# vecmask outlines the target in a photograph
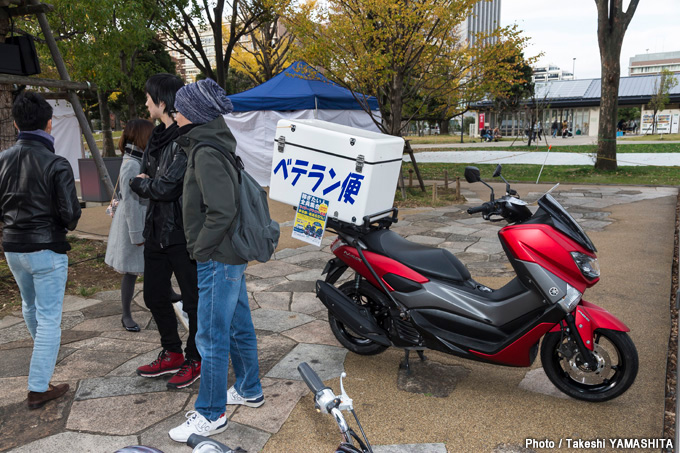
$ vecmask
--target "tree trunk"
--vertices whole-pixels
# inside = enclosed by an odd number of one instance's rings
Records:
[[[103,157],[116,157],[110,122],[110,113],[108,105],[108,96],[101,90],[97,91],[99,102],[99,108],[102,127],[103,145]]]
[[[447,120],[442,120],[439,122],[440,126],[440,134],[443,135],[449,135],[449,121]]]
[[[126,99],[128,107],[128,117],[130,120],[137,119],[138,117],[134,95],[132,91],[132,87],[130,85],[127,90]],[[107,109],[108,111],[108,106]]]
[[[13,124],[12,113],[12,106],[13,102],[12,95],[12,85],[0,85],[0,118],[3,118],[0,122],[0,151],[3,151],[13,145],[16,140],[16,131]],[[0,8],[0,42],[4,42],[9,29],[9,18],[5,8]]]
[[[618,114],[618,94],[620,78],[620,55],[622,42],[628,25],[632,18],[637,7],[639,0],[630,0],[627,11],[623,11],[623,0],[595,0],[598,14],[598,39],[601,61],[601,86],[600,117],[598,133],[598,148],[595,168],[599,170],[617,170],[616,149],[616,126]]]

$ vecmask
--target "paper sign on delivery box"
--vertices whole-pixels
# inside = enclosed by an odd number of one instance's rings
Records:
[[[319,197],[305,193],[302,193],[297,209],[292,237],[320,247],[326,225],[326,220],[328,211],[329,201]]]

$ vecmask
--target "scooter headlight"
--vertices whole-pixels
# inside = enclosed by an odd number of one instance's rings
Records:
[[[585,254],[578,252],[571,252],[572,257],[584,276],[589,279],[592,280],[600,276],[600,269],[599,264],[596,258],[591,257]]]
[[[576,307],[581,299],[582,295],[578,290],[567,284],[567,289],[566,296],[561,299],[556,303],[567,313],[571,313]]]

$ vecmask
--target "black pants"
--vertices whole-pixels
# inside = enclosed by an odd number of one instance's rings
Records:
[[[171,300],[171,278],[174,271],[181,291],[184,311],[189,315],[189,334],[184,352],[187,359],[200,360],[200,355],[196,347],[195,338],[197,330],[197,315],[198,297],[197,274],[196,262],[190,259],[185,244],[179,244],[163,248],[147,243],[144,250],[144,302],[151,312],[160,333],[162,347],[170,352],[182,353],[182,341],[178,333],[178,325],[176,315]]]

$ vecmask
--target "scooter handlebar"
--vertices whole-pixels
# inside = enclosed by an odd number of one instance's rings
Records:
[[[312,392],[316,394],[320,391],[328,387],[324,385],[322,381],[316,373],[306,362],[301,362],[297,368],[302,378]]]
[[[485,204],[480,206],[468,208],[467,212],[469,213],[467,214],[475,214],[480,212],[484,212],[488,210],[488,206]]]

